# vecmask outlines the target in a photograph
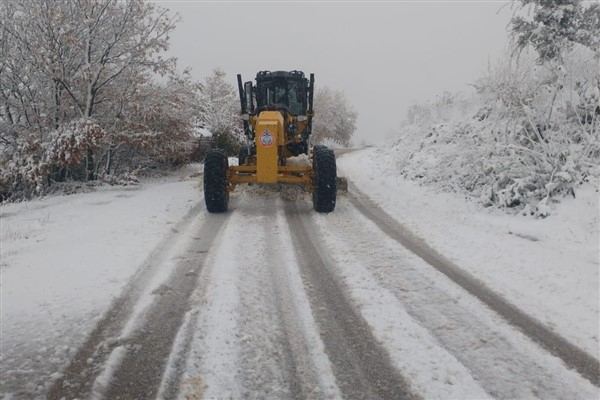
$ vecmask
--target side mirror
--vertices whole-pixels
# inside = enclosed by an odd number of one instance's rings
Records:
[[[250,111],[250,112],[254,111],[253,96],[253,86],[251,81],[247,81],[249,82],[245,82],[244,86],[245,98],[246,106],[246,110]]]

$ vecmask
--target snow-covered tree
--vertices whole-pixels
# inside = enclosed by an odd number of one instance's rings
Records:
[[[115,163],[121,161],[123,155],[132,154],[139,159],[139,166],[147,162],[162,162],[174,165],[180,164],[187,161],[194,146],[192,133],[196,116],[199,110],[199,96],[200,84],[192,82],[188,72],[180,76],[171,76],[167,82],[163,84],[154,83],[145,85],[139,88],[132,99],[133,101],[123,105],[120,121],[110,138],[110,146],[106,148],[101,159],[105,164],[105,173],[113,173],[112,168],[119,168]]]
[[[331,140],[342,145],[347,146],[356,130],[356,122],[358,114],[348,102],[344,92],[333,90],[325,86],[317,90],[315,94],[314,103],[315,115],[313,125],[313,141],[317,143],[327,140]]]
[[[192,131],[191,122],[196,114],[198,85],[187,78],[175,74],[175,59],[160,56],[169,46],[169,35],[175,27],[175,17],[156,5],[142,0],[88,0],[72,1],[36,0],[0,1],[0,164],[17,156],[29,157],[27,164],[52,163],[36,169],[37,173],[49,175],[38,182],[61,180],[67,177],[86,180],[95,179],[97,174],[115,173],[115,157],[122,156],[123,171],[136,167],[137,158],[133,156],[141,151],[130,138],[136,135],[152,133],[162,138],[154,142],[158,147],[170,142],[169,148],[182,150],[189,144],[180,134],[186,129]],[[81,146],[77,150],[69,146],[69,154],[84,154],[83,160],[75,156],[66,164],[59,154],[47,154],[66,144]],[[87,124],[100,126],[94,141],[74,139]],[[22,180],[29,173],[13,175],[11,179],[5,172],[0,179],[1,190]],[[167,160],[159,149],[148,152],[145,146],[143,152]],[[169,85],[154,84],[156,75],[162,75]],[[174,145],[180,139],[185,146]],[[73,160],[81,160],[79,165],[74,165]],[[121,152],[122,148],[129,148],[128,153]]]
[[[424,105],[414,104],[408,107],[406,123],[411,125],[424,124],[431,122],[432,114],[430,108]]]
[[[579,29],[577,33],[576,41],[594,51],[597,58],[600,58],[600,3],[596,2],[584,9],[579,22]]]
[[[591,57],[597,65],[600,61],[600,4],[585,5],[582,0],[520,0],[522,8],[528,6],[533,10],[527,18],[516,16],[511,22],[511,27],[516,47],[520,51],[526,50],[530,47],[534,49],[538,56],[537,60],[540,65],[547,69],[548,73],[541,85],[549,89],[551,96],[547,106],[545,118],[541,121],[538,130],[538,136],[543,136],[539,131],[550,128],[555,122],[552,117],[556,109],[562,107],[558,99],[570,85],[566,80],[569,73],[566,63],[575,55],[580,56],[585,52],[582,48],[591,53]],[[587,83],[596,82],[596,88],[600,79],[600,70],[596,68],[595,75]],[[539,77],[543,74],[535,74]]]
[[[572,49],[576,43],[587,47],[596,52],[600,51],[600,4],[596,3],[585,6],[583,0],[520,0],[521,7],[532,7],[533,9],[528,18],[516,16],[511,20],[513,34],[516,40],[517,47],[521,49],[531,45],[538,54],[538,60],[542,63],[551,61],[564,62],[564,53]]]
[[[227,82],[226,78],[226,74],[221,68],[216,68],[211,75],[205,78],[200,93],[200,108],[198,118],[200,126],[211,132],[216,139],[219,147],[225,149],[232,154],[236,152],[243,140],[243,126],[239,117],[239,97],[233,85]]]

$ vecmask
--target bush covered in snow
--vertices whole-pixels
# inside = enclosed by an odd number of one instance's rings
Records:
[[[476,94],[468,99],[448,93],[424,105],[415,105],[409,108],[405,125],[391,151],[397,152],[397,167],[406,176],[453,191],[463,192],[480,199],[483,204],[523,208],[524,212],[544,217],[549,213],[548,202],[553,196],[569,194],[574,195],[576,186],[586,180],[599,178],[600,172],[600,4],[585,5],[581,0],[558,2],[522,0],[522,6],[532,6],[528,16],[517,16],[512,20],[513,48],[475,84]]]
[[[569,194],[574,196],[576,185],[600,175],[600,54],[592,49],[576,45],[564,54],[567,61],[556,68],[534,60],[533,54],[525,52],[517,56],[508,55],[475,84],[477,94],[467,100],[446,94],[430,104],[412,106],[395,145],[389,151],[396,152],[397,167],[405,176],[452,191],[463,192],[479,199],[485,205],[523,208],[525,213],[531,213],[543,217],[549,214],[548,202],[553,196]]]

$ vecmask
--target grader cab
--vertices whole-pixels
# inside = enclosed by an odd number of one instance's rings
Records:
[[[303,186],[308,192],[312,193],[313,207],[318,212],[327,213],[333,211],[336,203],[337,177],[335,156],[332,150],[324,146],[311,146],[310,142],[313,114],[314,74],[310,74],[310,79],[306,78],[303,72],[297,71],[260,71],[256,76],[256,85],[250,81],[242,84],[241,74],[237,76],[246,143],[240,150],[238,166],[229,166],[227,156],[223,150],[213,149],[206,154],[204,164],[204,196],[208,211],[212,213],[226,212],[228,208],[229,194],[238,184],[251,183],[268,185],[283,184],[294,184]]]

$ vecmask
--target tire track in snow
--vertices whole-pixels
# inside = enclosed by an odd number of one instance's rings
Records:
[[[240,201],[228,230],[223,238],[222,247],[217,254],[219,258],[218,268],[227,268],[222,264],[233,264],[227,277],[233,280],[238,299],[233,312],[236,322],[235,332],[229,347],[235,352],[237,375],[233,378],[239,386],[241,398],[299,398],[301,394],[301,384],[294,364],[279,310],[277,291],[270,274],[271,268],[275,262],[270,250],[277,246],[276,242],[271,242],[268,234],[273,225],[273,196],[268,193],[256,195],[257,187],[250,187],[240,193]],[[224,397],[222,393],[208,391],[206,395]],[[221,274],[221,280],[226,277]]]
[[[312,209],[302,210],[294,204],[288,201],[285,205],[285,212],[293,240],[296,246],[296,255],[299,261],[303,280],[308,292],[313,314],[319,326],[327,355],[331,361],[336,380],[344,398],[361,399],[412,399],[420,397],[410,392],[408,383],[393,366],[388,353],[376,341],[369,326],[354,309],[346,297],[344,292],[330,271],[323,251],[305,225],[307,216],[313,213]]]
[[[326,399],[342,397],[338,387],[316,323],[313,317],[308,296],[303,284],[298,261],[295,256],[294,245],[289,227],[283,210],[284,205],[280,199],[276,204],[277,208],[276,218],[270,218],[265,227],[266,241],[272,245],[267,250],[271,261],[269,265],[271,280],[276,293],[277,307],[285,329],[286,339],[294,365],[294,369],[301,387],[301,392],[294,398],[322,398]]]
[[[280,204],[279,193],[252,187],[240,192],[238,206],[218,241],[219,245],[211,254],[201,278],[200,286],[194,294],[194,304],[187,330],[192,332],[193,339],[187,354],[178,394],[180,398],[220,398],[317,399],[341,398],[314,321],[294,256],[294,248]]]
[[[175,393],[178,398],[192,399],[215,398],[241,398],[237,349],[239,345],[238,328],[238,319],[235,311],[240,301],[235,270],[238,265],[233,260],[236,254],[235,248],[236,242],[228,239],[231,235],[232,230],[236,230],[238,214],[230,202],[229,221],[219,234],[201,272],[197,288],[190,297],[189,323],[182,327],[183,340],[175,344],[174,349],[175,359],[171,359],[166,371],[172,370],[175,364],[180,364],[181,375],[174,380],[163,385],[162,393]]]
[[[360,269],[367,270],[383,291],[389,291],[412,318],[425,328],[436,341],[470,371],[480,385],[491,395],[498,398],[593,398],[598,390],[574,371],[567,370],[562,362],[549,354],[503,320],[495,313],[425,262],[382,232],[379,227],[365,217],[345,198],[338,202],[337,214],[316,219],[326,246],[345,276],[355,276]],[[440,379],[444,379],[446,365],[434,374]]]
[[[265,241],[264,230],[267,215],[264,204],[249,204],[244,192],[236,194],[242,204],[236,209],[230,209],[234,213],[206,262],[206,266],[199,279],[200,283],[191,297],[192,307],[186,315],[186,321],[178,334],[158,398],[173,399],[177,398],[196,399],[205,397],[212,398],[299,398],[300,390],[289,349],[284,347],[273,287],[270,283],[262,245]]]
[[[99,321],[84,343],[79,349],[63,373],[64,376],[54,383],[47,394],[47,398],[51,400],[59,400],[63,398],[79,398],[90,392],[93,382],[100,373],[103,365],[116,343],[110,340],[119,335],[133,311],[135,305],[165,259],[165,255],[172,243],[181,236],[181,232],[187,230],[194,219],[198,218],[203,208],[199,202],[175,225],[171,231],[152,251],[142,265],[129,280],[125,286],[120,296],[113,300],[112,304]]]
[[[376,205],[349,180],[349,200],[363,215],[374,223],[387,235],[418,256],[504,318],[508,322],[519,329],[526,335],[553,355],[561,359],[565,364],[574,369],[596,386],[600,386],[600,364],[599,360],[585,352],[522,311],[432,248]]]
[[[54,383],[47,394],[47,398],[52,400],[76,398],[90,398],[94,383],[102,373],[113,350],[128,344],[125,340],[118,339],[136,312],[139,302],[145,295],[153,281],[167,260],[174,243],[181,241],[187,233],[199,219],[204,209],[203,205],[199,202],[172,228],[170,233],[156,246],[142,265],[130,279],[119,297],[114,300],[111,306],[100,320],[85,342],[79,349],[64,372],[62,377]]]
[[[131,333],[127,332],[124,340],[128,345],[125,353],[121,359],[106,383],[101,381],[99,387],[103,397],[108,399],[127,398],[149,399],[155,397],[159,389],[162,377],[178,331],[183,322],[185,314],[189,307],[189,299],[196,286],[198,278],[202,270],[209,250],[218,234],[228,218],[230,214],[211,214],[206,216],[199,229],[193,233],[193,243],[178,258],[176,266],[167,280],[151,293],[155,296],[152,303],[144,312],[141,326],[134,328]]]

